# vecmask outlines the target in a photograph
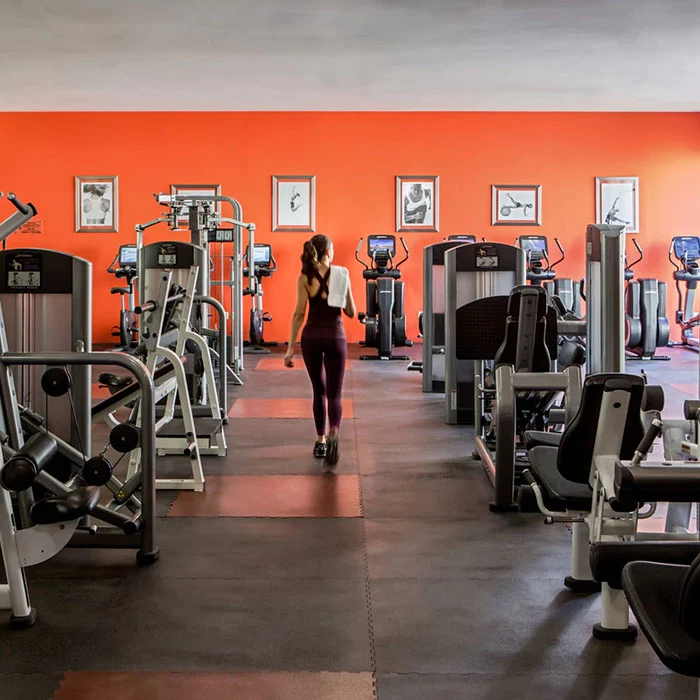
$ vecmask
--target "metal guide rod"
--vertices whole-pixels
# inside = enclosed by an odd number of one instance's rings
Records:
[[[589,374],[603,372],[625,372],[624,293],[624,269],[625,231],[623,226],[600,224],[592,224],[587,227],[586,238],[586,311],[587,337],[587,369]]]
[[[155,522],[156,518],[155,499],[155,473],[156,451],[155,431],[148,428],[155,425],[155,389],[151,374],[139,360],[125,353],[109,352],[68,353],[64,352],[37,352],[29,354],[8,352],[0,354],[0,362],[9,366],[46,365],[90,365],[105,366],[116,365],[128,370],[136,379],[141,391],[142,424],[146,427],[141,431],[142,471],[141,495],[144,527],[142,532],[141,551],[145,554],[155,553]]]

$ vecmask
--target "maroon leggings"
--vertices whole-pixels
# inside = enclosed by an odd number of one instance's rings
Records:
[[[345,370],[347,352],[346,337],[315,338],[302,335],[301,343],[302,354],[313,388],[313,412],[317,435],[324,435],[326,426],[326,401],[328,416],[329,428],[339,430],[342,414],[342,388]]]

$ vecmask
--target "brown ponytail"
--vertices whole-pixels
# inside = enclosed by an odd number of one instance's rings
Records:
[[[331,247],[331,241],[329,237],[322,234],[317,234],[304,243],[303,251],[301,256],[302,268],[301,272],[306,275],[309,282],[310,283],[321,259]]]

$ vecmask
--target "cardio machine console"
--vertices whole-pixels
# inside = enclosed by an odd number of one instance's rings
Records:
[[[255,266],[269,268],[271,265],[272,256],[271,245],[262,243],[255,243],[254,248],[253,262]]]
[[[383,252],[394,258],[396,251],[396,240],[394,235],[369,235],[367,241],[367,253],[370,258],[373,258],[375,254]]]
[[[136,268],[137,266],[137,259],[138,255],[137,246],[134,244],[127,244],[120,246],[118,258],[119,266],[123,268],[127,267]]]
[[[700,258],[700,238],[696,236],[678,236],[673,238],[673,251],[676,258],[682,262],[691,262]]]
[[[547,240],[545,236],[531,235],[526,236],[520,236],[518,240],[519,247],[527,253],[529,252],[532,256],[533,253],[540,257],[547,255],[548,251]]]

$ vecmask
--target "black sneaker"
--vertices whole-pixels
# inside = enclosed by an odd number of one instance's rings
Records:
[[[314,457],[319,458],[325,458],[327,455],[327,443],[323,442],[316,442],[313,451]]]
[[[327,453],[325,458],[325,462],[327,466],[334,466],[337,464],[339,457],[338,440],[338,436],[334,436],[327,439]]]

